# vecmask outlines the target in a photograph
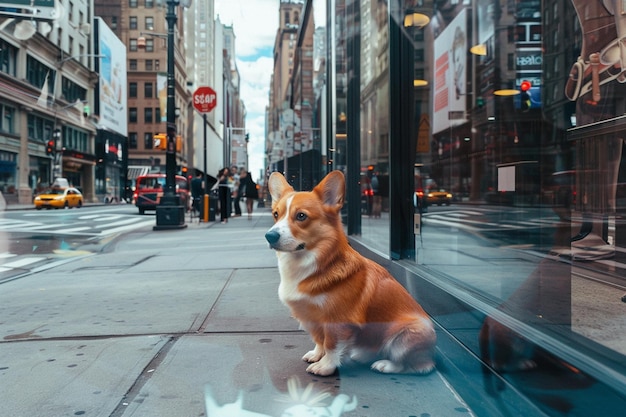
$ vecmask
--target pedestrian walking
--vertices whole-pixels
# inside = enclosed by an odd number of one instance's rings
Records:
[[[247,212],[248,214],[248,219],[252,219],[253,208],[255,200],[258,199],[258,193],[257,184],[253,180],[251,174],[244,169],[242,169],[240,175],[240,183],[239,190],[241,195],[245,198]]]
[[[192,205],[192,209],[194,213],[198,213],[200,218],[203,212],[202,207],[202,200],[204,193],[204,187],[203,174],[197,170],[195,178],[192,179],[191,183]]]
[[[230,172],[228,166],[219,171],[217,176],[218,180],[218,189],[220,206],[221,222],[224,224],[228,222],[228,218],[230,215],[230,197],[231,189],[229,185]]]
[[[238,217],[242,215],[240,204],[241,196],[238,191],[239,189],[240,177],[239,170],[237,166],[233,165],[230,169],[230,176],[231,194],[233,205],[233,211],[230,213],[234,213],[234,217]]]

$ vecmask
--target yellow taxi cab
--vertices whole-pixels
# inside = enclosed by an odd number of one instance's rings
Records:
[[[38,195],[34,199],[34,205],[37,210],[44,208],[50,209],[53,208],[57,209],[61,208],[82,207],[83,203],[83,195],[78,189],[71,187],[62,188],[58,187],[54,187]]]
[[[450,205],[452,201],[452,193],[448,192],[443,189],[431,189],[427,191],[426,200],[428,205],[435,205],[435,204],[440,206],[444,204],[446,205]]]

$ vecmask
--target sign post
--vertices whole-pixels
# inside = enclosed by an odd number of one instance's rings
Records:
[[[203,222],[209,222],[209,195],[207,167],[207,114],[215,108],[217,104],[217,99],[216,92],[211,87],[203,86],[194,91],[192,99],[194,108],[200,112],[203,116],[204,148],[203,160],[204,162],[204,195],[202,207],[203,209]]]

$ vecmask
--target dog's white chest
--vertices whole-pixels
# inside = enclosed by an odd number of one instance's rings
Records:
[[[288,253],[278,253],[278,265],[281,279],[278,291],[279,297],[284,303],[310,298],[310,296],[301,292],[298,287],[301,282],[316,271],[316,267],[315,256],[310,253],[302,253],[295,255]]]

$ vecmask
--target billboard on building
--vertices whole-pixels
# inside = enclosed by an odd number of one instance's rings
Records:
[[[466,123],[467,79],[467,20],[466,13],[464,9],[441,33],[435,40],[434,45],[435,60],[434,93],[433,133],[437,133],[447,128]]]
[[[100,127],[116,132],[127,137],[127,86],[126,47],[123,43],[106,24],[101,18],[95,17],[96,33],[96,52],[99,56],[96,70],[99,74],[99,87],[98,91]]]
[[[157,94],[159,101],[161,119],[160,122],[167,122],[167,73],[157,73]]]

